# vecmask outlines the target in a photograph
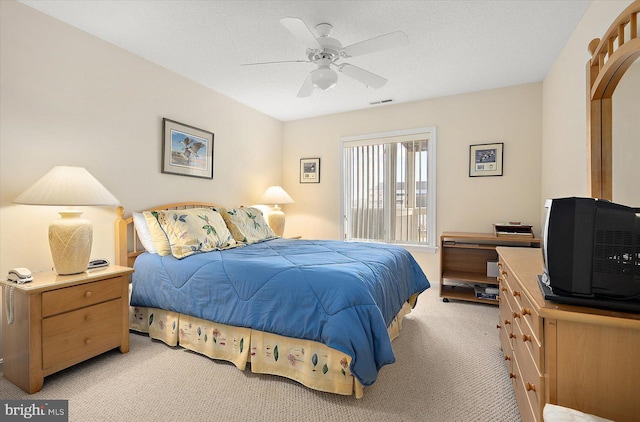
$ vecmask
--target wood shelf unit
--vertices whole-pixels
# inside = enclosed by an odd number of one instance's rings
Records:
[[[474,289],[474,284],[481,284],[498,287],[499,283],[497,277],[487,277],[487,262],[498,262],[497,246],[540,247],[540,240],[532,237],[525,237],[521,235],[507,236],[498,236],[493,233],[443,232],[440,239],[441,268],[440,287],[440,295],[446,303],[451,299],[498,305],[498,301],[489,299],[477,298]]]

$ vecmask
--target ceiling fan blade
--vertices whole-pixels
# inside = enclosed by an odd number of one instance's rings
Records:
[[[387,79],[379,76],[363,69],[349,64],[343,64],[337,69],[342,73],[346,74],[348,76],[361,82],[366,85],[376,89],[380,88],[387,83]]]
[[[296,37],[300,41],[308,48],[313,49],[323,49],[322,45],[318,41],[315,35],[302,19],[296,18],[289,17],[280,19],[280,23]]]
[[[353,57],[380,51],[397,47],[408,43],[408,37],[401,31],[396,31],[391,33],[390,33],[366,40],[344,47],[341,51],[341,55],[344,57]]]
[[[259,65],[270,64],[291,63],[308,63],[311,61],[307,60],[287,60],[285,61],[276,61],[264,62],[248,63],[240,64],[240,66],[248,66]]]
[[[297,95],[297,97],[301,98],[310,96],[313,92],[314,88],[311,77],[311,72],[307,77],[300,89]]]

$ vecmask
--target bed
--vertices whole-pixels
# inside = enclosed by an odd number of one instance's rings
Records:
[[[381,367],[395,362],[391,341],[400,333],[403,318],[415,304],[420,293],[430,287],[428,280],[411,255],[403,248],[381,244],[324,240],[285,239],[275,236],[264,220],[260,211],[254,208],[225,208],[205,202],[187,202],[158,207],[124,218],[124,208],[119,207],[116,223],[116,264],[134,267],[130,299],[130,329],[145,333],[172,346],[180,346],[212,358],[229,361],[243,371],[249,362],[252,372],[278,375],[293,379],[310,388],[327,392],[362,397],[364,388],[374,383]]]

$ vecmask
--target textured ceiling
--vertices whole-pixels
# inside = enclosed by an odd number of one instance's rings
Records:
[[[589,5],[591,0],[402,1],[184,1],[22,0],[21,2],[278,119],[286,121],[371,107],[370,102],[391,99],[398,103],[540,81],[544,78]],[[303,99],[296,96],[308,73],[316,68],[312,63],[291,63],[256,66],[239,66],[243,63],[306,59],[304,46],[278,22],[282,17],[300,17],[313,29],[319,23],[333,24],[331,36],[341,41],[344,46],[401,29],[408,37],[410,43],[398,48],[343,60],[386,78],[390,81],[382,88],[375,90],[341,74],[337,86],[327,91],[315,90],[312,96]]]

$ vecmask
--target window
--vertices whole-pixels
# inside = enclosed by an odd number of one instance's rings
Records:
[[[343,138],[343,184],[342,207],[344,219],[343,231],[345,240],[371,241],[409,245],[435,247],[435,128],[421,128],[409,130]]]

